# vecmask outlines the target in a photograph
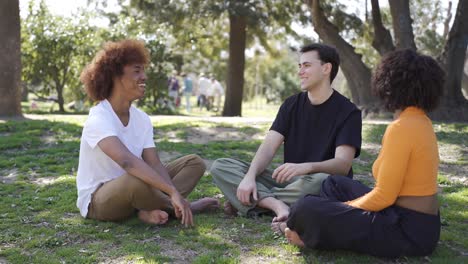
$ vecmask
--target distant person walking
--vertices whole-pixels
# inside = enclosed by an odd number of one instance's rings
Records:
[[[177,71],[173,71],[173,75],[169,77],[168,82],[168,94],[171,99],[172,97],[172,100],[175,106],[178,107],[180,103],[179,92],[180,86],[177,77]]]
[[[206,102],[206,106],[207,110],[211,110],[214,104],[214,96],[215,92],[214,87],[214,80],[215,80],[213,76],[211,74],[209,80],[210,85],[208,87],[206,91],[206,95],[207,99]]]
[[[191,112],[191,106],[190,101],[193,91],[193,82],[191,78],[185,73],[182,73],[182,75],[184,83],[184,94],[186,102],[186,108],[187,112]]]
[[[220,111],[221,107],[222,96],[224,96],[224,89],[220,82],[217,80],[213,78],[212,81],[212,86],[214,93],[214,101],[217,103],[213,103],[213,106],[217,105],[216,106],[216,111]]]
[[[203,107],[207,106],[207,95],[208,91],[211,87],[211,83],[209,79],[205,77],[204,73],[202,73],[200,74],[199,83],[199,94],[198,101],[200,109],[201,111],[203,108]]]

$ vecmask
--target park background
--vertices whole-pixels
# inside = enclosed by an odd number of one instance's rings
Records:
[[[467,173],[468,125],[468,71],[466,51],[468,40],[468,1],[389,1],[294,1],[264,0],[214,1],[150,0],[28,1],[9,0],[0,2],[0,170],[0,263],[165,263],[301,263],[305,262],[350,263],[460,263],[468,261],[468,187]],[[439,246],[433,255],[422,258],[379,259],[343,251],[300,251],[269,231],[270,217],[251,219],[225,217],[221,211],[196,216],[197,228],[184,229],[175,221],[164,227],[145,226],[134,219],[120,223],[102,223],[81,218],[75,205],[76,195],[75,181],[81,130],[88,110],[93,104],[86,97],[78,78],[81,71],[105,41],[136,38],[144,40],[151,54],[146,96],[135,104],[150,114],[155,128],[155,141],[164,162],[186,154],[196,153],[204,158],[208,166],[218,157],[233,157],[250,161],[267,131],[282,100],[299,91],[297,72],[298,49],[301,45],[319,41],[336,46],[341,54],[342,62],[339,76],[332,86],[347,96],[362,109],[365,118],[363,128],[363,151],[353,166],[358,179],[372,186],[371,167],[379,150],[381,138],[391,117],[370,92],[371,73],[382,55],[397,48],[409,48],[435,57],[448,73],[441,106],[431,115],[438,140],[441,162],[438,179],[443,227]],[[195,80],[201,72],[212,74],[225,87],[222,108],[210,110],[195,108],[189,113],[182,107],[168,107],[164,102],[168,95],[167,78],[173,71],[189,73]],[[211,181],[208,171],[190,198],[209,196],[224,198]],[[282,149],[272,163],[281,164]]]

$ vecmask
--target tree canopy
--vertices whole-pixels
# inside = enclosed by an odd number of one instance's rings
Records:
[[[241,102],[259,94],[268,97],[270,101],[277,101],[297,91],[298,85],[294,63],[297,59],[295,51],[299,45],[319,41],[333,45],[338,49],[342,58],[341,68],[352,100],[367,112],[379,111],[380,105],[370,91],[370,78],[372,70],[382,55],[397,48],[410,48],[435,57],[447,71],[447,80],[443,103],[434,116],[445,119],[457,116],[467,110],[467,101],[462,92],[463,68],[468,39],[467,32],[468,0],[456,1],[456,12],[442,6],[441,0],[389,1],[388,7],[376,0],[360,2],[364,6],[356,11],[346,7],[344,1],[326,0],[282,1],[278,0],[202,1],[163,0],[159,1],[147,0],[118,1],[122,9],[116,13],[110,13],[101,7],[107,4],[107,0],[88,0],[89,5],[95,8],[75,12],[73,16],[67,18],[51,14],[43,1],[37,3],[31,0],[27,17],[21,20],[21,31],[18,23],[10,13],[0,18],[12,25],[10,34],[21,34],[22,85],[11,83],[1,88],[9,92],[9,98],[16,98],[22,86],[39,98],[52,97],[58,102],[61,111],[65,111],[64,103],[85,98],[78,80],[79,72],[105,41],[127,38],[137,38],[145,40],[151,52],[152,60],[148,73],[148,96],[138,104],[157,112],[157,100],[167,94],[166,79],[169,72],[173,70],[195,74],[208,73],[223,81],[227,88],[223,116],[241,115]],[[319,40],[305,38],[293,30],[295,24],[317,33]],[[89,20],[97,15],[109,19],[109,27],[93,26]],[[2,54],[15,60],[6,43],[2,38]],[[460,120],[467,120],[466,116],[462,114]],[[12,109],[19,109],[19,103]]]

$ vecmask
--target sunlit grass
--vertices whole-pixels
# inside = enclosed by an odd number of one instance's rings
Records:
[[[0,177],[0,208],[0,262],[5,260],[9,263],[91,263],[102,262],[163,263],[167,262],[192,263],[255,263],[261,260],[270,263],[391,263],[395,262],[343,251],[300,251],[272,233],[269,226],[272,217],[266,216],[255,219],[225,216],[221,210],[196,216],[196,228],[184,229],[177,220],[170,221],[166,226],[155,227],[143,224],[136,217],[117,223],[96,221],[81,218],[76,207],[76,192],[75,179],[78,162],[79,141],[85,116],[33,115],[30,120],[0,122]],[[181,156],[195,152],[208,161],[223,157],[233,157],[250,161],[261,142],[261,138],[251,139],[254,135],[264,135],[271,125],[271,121],[251,123],[206,120],[204,116],[198,117],[178,117],[162,118],[153,115],[158,151]],[[441,241],[436,251],[429,259],[435,263],[462,263],[466,259],[460,254],[468,248],[467,228],[468,214],[468,186],[452,182],[448,171],[439,173],[438,181],[442,191],[440,197],[442,223]],[[455,171],[465,169],[468,125],[438,123],[434,125],[441,148],[441,161]],[[196,132],[200,134],[228,130],[235,131],[242,140],[226,138],[201,144],[193,144],[186,141]],[[211,176],[208,172],[190,195],[188,199],[197,199],[205,196],[222,197],[221,192],[212,182]],[[385,130],[385,125],[364,122],[363,141],[378,145]],[[374,151],[368,149],[361,152],[362,161],[354,165],[355,173],[367,175],[376,156]],[[413,263],[427,262],[425,258],[400,258],[396,262]],[[275,164],[282,163],[282,149],[274,159]],[[268,110],[273,119],[276,111]],[[172,137],[164,137],[171,132]]]

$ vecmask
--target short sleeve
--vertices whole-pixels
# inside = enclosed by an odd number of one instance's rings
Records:
[[[273,123],[271,127],[270,126],[270,130],[274,130],[282,135],[286,138],[287,138],[290,118],[289,117],[289,112],[288,101],[290,100],[286,100],[281,106]]]
[[[99,115],[94,115],[89,117],[85,124],[83,129],[82,140],[84,140],[88,143],[90,147],[94,149],[99,142],[103,139],[112,136],[118,136],[117,130],[110,119],[111,118],[105,118]]]
[[[355,158],[360,155],[362,139],[361,133],[362,131],[362,119],[360,110],[356,109],[350,113],[344,122],[340,130],[338,131],[335,143],[337,147],[341,145],[348,145],[352,146],[356,148]]]
[[[148,121],[147,122],[147,126],[145,134],[144,141],[143,149],[152,148],[156,147],[155,146],[154,139],[153,137],[154,133],[153,126],[149,117],[147,116]]]

